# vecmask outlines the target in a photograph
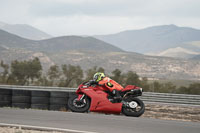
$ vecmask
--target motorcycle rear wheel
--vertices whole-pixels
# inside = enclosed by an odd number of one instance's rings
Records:
[[[139,99],[135,97],[130,97],[126,99],[125,102],[126,102],[130,105],[131,103],[134,105],[129,106],[125,105],[124,105],[122,109],[122,113],[127,116],[137,117],[141,116],[144,112],[145,110],[145,106],[143,102],[144,101],[142,101]]]
[[[73,112],[77,112],[81,113],[88,112],[90,107],[90,101],[88,97],[86,97],[83,99],[83,103],[79,103],[77,100],[78,96],[73,96],[69,98],[68,103],[68,108]]]

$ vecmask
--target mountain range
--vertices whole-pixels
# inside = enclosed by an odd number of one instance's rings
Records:
[[[126,51],[128,51],[140,53],[149,55],[162,56],[181,58],[191,58],[197,54],[200,54],[200,49],[199,45],[200,39],[200,30],[188,27],[179,27],[175,25],[159,25],[161,26],[156,26],[145,28],[146,29],[134,30],[124,31],[119,33],[107,35],[101,35],[93,36],[96,38],[106,42],[114,45]],[[193,45],[193,42],[198,42],[198,46]],[[177,54],[172,54],[172,53],[176,53]]]
[[[135,52],[153,56],[161,56],[179,58],[187,59],[194,58],[200,54],[200,30],[188,27],[181,27],[174,25],[162,25],[158,26],[149,27],[144,29],[135,30],[123,31],[119,33],[108,35],[99,35],[94,37],[98,39],[111,44],[125,51]],[[51,39],[53,37],[44,32],[29,25],[23,24],[17,24],[13,25],[0,22],[0,29],[4,30],[10,33],[15,34],[19,36],[29,40],[20,39],[24,41],[35,40],[45,40],[39,49],[47,49],[52,48],[51,52],[52,51],[58,52],[58,48],[55,41],[60,39],[64,42],[67,37],[63,38],[61,37],[56,39],[52,41]],[[94,40],[84,42],[86,43],[93,42]],[[75,44],[76,42],[74,40],[73,46],[76,48]],[[74,36],[75,40],[78,40],[79,38]],[[58,46],[62,49],[63,46]],[[51,47],[47,46],[51,44]],[[88,49],[90,48],[88,45]],[[72,36],[69,37],[72,38]],[[34,44],[37,45],[37,43]],[[49,43],[47,44],[44,43]]]
[[[74,50],[86,50],[91,51],[95,50],[103,52],[113,51],[117,52],[124,51],[117,47],[92,37],[71,36],[67,36],[57,37],[49,39],[41,40],[31,40],[23,38],[13,34],[7,32],[2,30],[0,30],[0,46],[8,49],[11,48],[19,48],[34,51],[36,51],[48,53],[60,52]]]
[[[29,25],[25,24],[9,24],[1,22],[0,23],[0,29],[7,31],[7,32],[15,34],[24,38],[30,39],[33,40],[39,40],[51,38],[52,36],[44,32]]]
[[[180,59],[167,57],[151,56],[141,54],[133,52],[128,52],[121,49],[113,45],[100,40],[93,37],[69,36],[56,37],[48,39],[40,40],[31,40],[20,37],[18,35],[12,34],[3,30],[0,30],[0,60],[4,60],[6,63],[10,63],[13,60],[24,60],[31,59],[35,57],[38,57],[42,63],[43,67],[45,71],[52,65],[57,64],[57,65],[66,64],[79,65],[85,70],[94,66],[105,67],[106,73],[110,73],[117,68],[125,72],[130,70],[136,72],[141,76],[150,77],[160,78],[183,79],[187,79],[196,80],[200,79],[200,62],[197,55],[195,59]],[[195,46],[199,46],[195,42]]]
[[[42,40],[31,40],[20,37],[14,34],[12,34],[2,30],[0,30],[0,60],[3,60],[10,63],[11,61],[16,59],[20,60],[24,60],[29,59],[36,57],[40,58],[45,68],[45,71],[50,65],[57,64],[64,64],[66,59],[62,57],[64,54],[69,53],[73,51],[85,51],[89,52],[92,51],[96,51],[97,54],[102,55],[103,53],[112,51],[113,52],[124,52],[121,49],[112,45],[92,37],[70,36],[65,36]],[[55,56],[59,54],[58,58],[62,58],[62,60],[58,59],[55,60],[60,60],[60,62],[56,62],[56,63],[50,58],[53,57],[57,57]]]

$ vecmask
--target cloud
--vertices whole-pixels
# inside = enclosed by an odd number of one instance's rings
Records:
[[[136,16],[140,15],[145,16],[153,16],[162,15],[171,16],[169,15],[176,16],[195,16],[199,17],[200,13],[200,8],[197,7],[200,5],[200,1],[196,0],[141,0],[46,0],[50,2],[42,1],[35,0],[31,2],[31,10],[30,8],[31,13],[37,16],[63,16],[80,15],[101,16]]]
[[[39,27],[42,28],[50,33],[54,35],[89,35],[102,34],[106,34],[118,32],[120,30],[132,28],[134,27],[130,27],[130,26],[133,20],[129,20],[131,19],[127,17],[114,17],[116,16],[111,17],[103,16],[99,17],[82,15],[80,16],[76,15],[78,16],[57,17],[51,17],[44,19],[40,19],[33,24],[35,27]],[[52,27],[52,25],[57,25],[54,27]],[[46,23],[47,20],[50,23]]]
[[[53,35],[65,35],[76,34],[81,35],[90,34],[88,35],[97,34],[107,34],[117,32],[124,30],[133,29],[143,28],[148,26],[166,24],[176,24],[182,26],[186,26],[195,27],[200,29],[200,11],[199,4],[200,6],[200,1],[196,0],[0,0],[0,21],[11,23],[25,23],[36,27],[40,29]]]
[[[13,0],[15,1],[9,0],[0,0],[0,21],[6,22],[11,24],[20,23],[28,23],[35,18],[32,18],[32,16],[30,16],[28,11],[30,7],[29,0],[25,1],[27,0]]]

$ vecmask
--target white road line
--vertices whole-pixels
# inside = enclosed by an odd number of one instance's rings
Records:
[[[76,133],[98,133],[96,132],[84,131],[76,130],[68,129],[56,128],[46,127],[36,126],[26,125],[12,124],[4,123],[0,123],[0,127],[16,127],[22,129],[34,130],[49,131],[67,132]]]

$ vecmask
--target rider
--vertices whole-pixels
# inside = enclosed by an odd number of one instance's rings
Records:
[[[121,99],[120,93],[119,91],[123,89],[123,87],[115,81],[111,79],[108,77],[106,77],[104,73],[98,72],[96,73],[95,73],[93,77],[93,81],[94,81],[99,85],[104,86],[114,95],[114,99]]]

